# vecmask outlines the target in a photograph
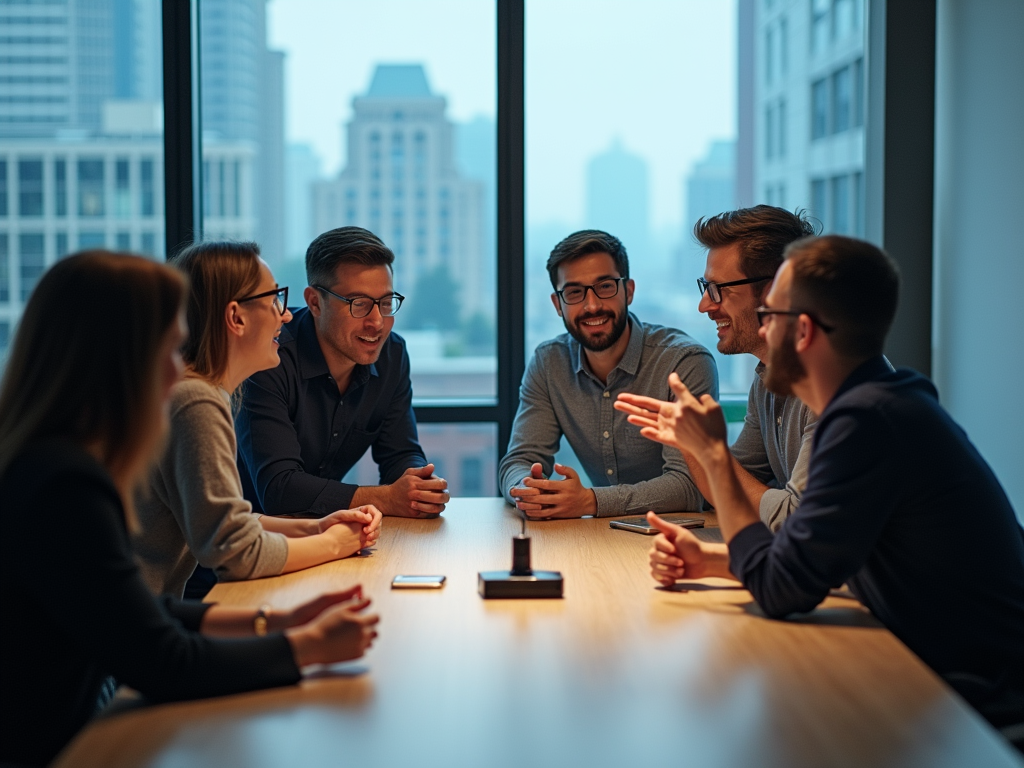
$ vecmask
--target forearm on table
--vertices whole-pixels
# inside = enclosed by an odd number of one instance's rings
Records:
[[[711,577],[725,578],[739,581],[737,577],[733,574],[730,567],[728,546],[726,544],[710,543],[702,543],[702,551],[704,555],[706,566],[708,570],[706,576]]]
[[[353,495],[358,486],[344,483],[310,474],[298,469],[289,469],[278,473],[266,480],[259,479],[256,484],[257,491],[260,495],[264,514],[275,516],[285,516],[298,515],[304,517],[322,517],[340,509],[348,509],[358,505],[353,502]]]
[[[227,607],[215,604],[204,613],[199,629],[202,634],[212,637],[237,637],[250,636],[254,634],[254,621],[257,615],[257,611],[250,608]]]
[[[260,515],[259,522],[265,531],[280,533],[290,538],[300,538],[315,535],[319,533],[318,521],[314,519],[301,519]]]
[[[333,536],[321,533],[316,535],[288,540],[288,555],[281,573],[288,573],[304,569],[343,558],[353,554],[359,550],[358,538],[354,540],[351,546],[345,547]]]
[[[703,505],[698,488],[683,471],[666,473],[654,478],[636,483],[593,488],[597,502],[597,517],[631,514],[643,514],[649,511],[660,513],[675,511],[699,511]]]

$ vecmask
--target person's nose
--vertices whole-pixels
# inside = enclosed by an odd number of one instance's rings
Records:
[[[281,315],[281,320],[282,324],[286,324],[290,322],[294,318],[290,310],[291,309],[286,308],[282,316]]]
[[[597,296],[596,291],[592,288],[586,291],[583,307],[586,312],[591,313],[599,311],[602,307],[602,300]]]
[[[718,302],[714,302],[711,297],[709,289],[702,294],[698,307],[698,311],[702,313],[709,313],[715,310],[721,304]]]
[[[368,315],[364,316],[364,322],[374,328],[381,328],[384,324],[384,318],[380,310],[379,304],[374,304],[371,309]]]

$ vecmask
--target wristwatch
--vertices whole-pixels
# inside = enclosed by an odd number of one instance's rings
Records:
[[[256,636],[262,637],[267,635],[268,631],[268,618],[271,608],[269,605],[260,606],[253,621],[253,629]]]

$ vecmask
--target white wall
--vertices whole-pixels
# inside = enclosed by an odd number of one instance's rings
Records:
[[[990,463],[1010,497],[1020,519],[1024,521],[1024,249],[1024,44],[1024,2],[1017,0],[937,0],[937,76],[936,109],[934,377],[943,402]]]

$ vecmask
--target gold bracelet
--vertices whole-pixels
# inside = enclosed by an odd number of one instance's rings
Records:
[[[259,608],[253,622],[253,629],[256,636],[262,637],[267,635],[268,631],[268,615],[272,608],[268,605],[259,606]]]

